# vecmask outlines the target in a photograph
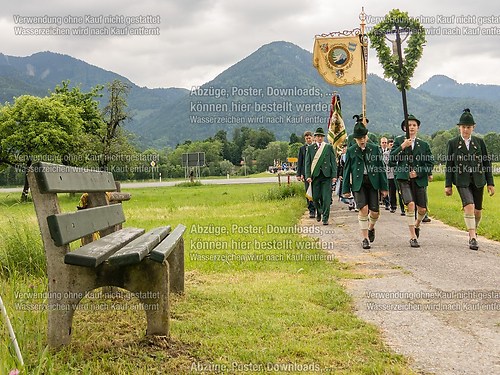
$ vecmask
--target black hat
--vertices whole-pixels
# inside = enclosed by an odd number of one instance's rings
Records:
[[[355,138],[363,138],[368,132],[367,128],[365,127],[363,123],[359,122],[357,122],[354,127],[353,136]]]
[[[464,125],[471,126],[475,125],[475,123],[472,114],[470,113],[470,109],[466,108],[467,109],[464,109],[459,121],[457,125]]]
[[[318,136],[316,135],[323,136],[324,138],[325,134],[323,128],[319,127],[320,128],[317,128],[314,134],[314,136]]]
[[[408,116],[408,121],[413,120],[417,122],[418,127],[420,127],[420,120],[417,119],[414,115],[410,114]],[[405,123],[404,119],[401,124],[401,129],[404,131],[406,131]]]

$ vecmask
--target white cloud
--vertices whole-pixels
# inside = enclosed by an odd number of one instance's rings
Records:
[[[498,7],[492,0],[481,0],[465,3],[450,1],[423,0],[416,2],[386,1],[382,4],[366,4],[366,1],[352,0],[339,6],[337,2],[290,0],[255,0],[251,2],[240,0],[146,0],[135,2],[90,0],[82,2],[45,1],[11,2],[4,4],[0,10],[0,32],[3,36],[1,52],[8,55],[24,56],[47,50],[64,53],[127,77],[138,85],[152,87],[189,87],[207,82],[263,45],[278,40],[285,40],[311,51],[315,34],[352,29],[359,26],[359,15],[362,5],[369,16],[383,16],[393,8],[408,11],[411,16],[418,16],[433,20],[423,25],[428,28],[463,27],[476,27],[476,24],[457,23],[458,16],[476,16],[476,21],[482,16],[496,16]],[[500,64],[500,20],[490,17],[490,24],[482,25],[481,30],[487,27],[499,31],[496,36],[429,36],[422,59],[417,67],[412,83],[416,86],[436,74],[444,74],[460,82],[468,82],[500,84],[496,69]],[[33,16],[62,16],[109,15],[128,16],[149,15],[161,17],[160,35],[152,36],[14,36],[14,15]],[[369,72],[382,75],[382,70],[373,50],[370,50]],[[455,16],[455,24],[444,24],[445,18],[440,16]]]

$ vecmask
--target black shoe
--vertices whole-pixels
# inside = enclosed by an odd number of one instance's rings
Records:
[[[395,213],[396,210],[394,209],[390,209],[390,213]]]
[[[400,216],[401,215],[402,216],[406,216],[405,212],[401,212]]]
[[[472,250],[478,250],[478,244],[476,238],[472,238],[470,239],[469,240],[469,248]]]
[[[425,216],[422,221],[422,222],[426,223],[431,222],[431,219],[427,216]]]
[[[315,218],[315,216],[316,216],[314,212],[310,212],[309,214],[309,218]]]
[[[364,238],[366,239],[363,239],[362,244],[362,248],[365,249],[370,249],[371,247],[369,242],[368,239]]]
[[[415,234],[418,240],[420,232],[420,228],[419,227],[415,227]]]
[[[390,210],[390,208],[386,206],[385,209],[386,210]]]
[[[319,213],[316,213],[316,221],[319,222],[321,221],[321,213],[317,212]]]
[[[328,225],[328,222],[326,221],[327,222],[323,221],[323,225]]]
[[[370,230],[369,228],[368,233],[368,238],[370,242],[374,242],[375,236],[375,230],[374,228]]]
[[[417,240],[418,239],[410,239],[410,246],[413,248],[419,248],[420,246]]]

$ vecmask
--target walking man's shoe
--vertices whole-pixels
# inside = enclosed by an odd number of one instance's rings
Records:
[[[419,248],[420,246],[416,238],[414,239],[410,239],[410,246],[413,248]]]
[[[321,213],[318,211],[316,214],[316,221],[319,222],[321,221]]]
[[[370,242],[374,242],[375,238],[375,228],[371,229],[368,229],[368,238]]]
[[[370,249],[371,247],[369,242],[367,238],[365,238],[364,240],[363,238],[362,244],[362,248],[365,249]]]
[[[469,248],[472,250],[478,250],[478,244],[476,238],[470,238],[469,241]]]
[[[422,220],[422,222],[426,223],[431,222],[431,219],[426,215]]]

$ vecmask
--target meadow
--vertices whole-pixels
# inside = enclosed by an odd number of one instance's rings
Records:
[[[334,245],[317,242],[299,229],[298,222],[304,211],[303,187],[299,184],[278,188],[275,184],[172,187],[131,190],[132,200],[124,203],[127,225],[148,229],[167,224],[175,226],[181,222],[185,227],[186,295],[171,297],[171,337],[145,337],[145,315],[136,299],[125,292],[108,294],[96,291],[83,299],[74,319],[72,344],[57,352],[46,349],[46,283],[44,254],[32,203],[18,204],[18,194],[0,194],[0,291],[15,330],[25,362],[20,374],[160,374],[263,373],[412,374],[406,359],[392,351],[383,343],[378,329],[355,316],[352,301],[341,285],[342,280],[358,277],[348,266],[337,261],[329,250]],[[6,374],[18,366],[6,327],[0,327],[0,373]],[[62,205],[65,210],[74,210],[79,197],[64,196]]]
[[[434,174],[434,181],[429,184],[428,190],[429,212],[431,216],[440,220],[447,224],[465,231],[465,225],[461,201],[460,197],[455,187],[453,187],[453,194],[449,197],[444,195],[444,174]],[[478,229],[478,234],[496,241],[500,241],[500,228],[497,224],[497,216],[500,211],[500,191],[499,189],[500,177],[495,176],[496,194],[489,197],[485,187],[483,202],[482,219]]]

